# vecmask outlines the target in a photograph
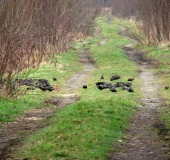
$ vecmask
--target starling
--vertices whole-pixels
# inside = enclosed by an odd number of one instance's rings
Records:
[[[116,88],[113,86],[111,86],[110,89],[111,92],[117,92]]]
[[[87,85],[83,85],[83,89],[87,89]]]
[[[129,83],[124,84],[128,87],[129,87],[133,84]]]
[[[116,75],[115,75],[111,77],[110,80],[111,81],[116,80],[120,78],[120,76]]]
[[[131,87],[129,87],[128,90],[130,92],[134,92],[133,88]]]
[[[165,86],[165,89],[168,90],[169,88],[169,86]]]
[[[104,75],[103,76],[102,74],[101,79],[104,79]]]
[[[123,90],[127,90],[130,89],[126,86],[121,86],[121,89]]]
[[[96,85],[98,89],[102,90],[107,88],[106,87],[106,86],[101,84],[100,85]]]
[[[56,81],[58,79],[54,77],[53,76],[53,81]]]
[[[94,84],[99,85],[104,85],[106,83],[104,82],[97,82]]]
[[[117,82],[117,87],[125,86],[125,83],[123,82]]]
[[[48,87],[49,92],[50,91],[53,91],[54,89],[54,88],[50,86],[51,87]]]
[[[46,90],[53,91],[55,89],[51,86],[45,86],[47,87],[40,86],[39,88],[43,91],[45,92]]]
[[[129,78],[128,81],[132,81],[136,78]]]

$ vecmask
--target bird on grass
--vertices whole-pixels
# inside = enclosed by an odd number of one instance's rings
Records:
[[[87,85],[83,85],[83,89],[87,89]]]
[[[96,85],[98,89],[102,90],[105,89],[105,86],[101,84],[100,85]]]
[[[97,82],[94,84],[99,85],[104,85],[106,83],[104,82]]]
[[[124,84],[128,87],[129,87],[133,84],[129,83]]]
[[[169,86],[165,86],[165,89],[168,90],[169,88]]]
[[[58,79],[54,77],[53,76],[53,81],[56,81]]]
[[[48,89],[49,91],[53,91],[55,89],[53,87],[49,86]]]
[[[126,86],[121,86],[121,89],[124,90],[128,90],[129,88],[125,85]]]
[[[45,86],[47,87],[40,86],[39,88],[43,91],[45,92],[46,90],[51,91],[53,91],[55,89],[51,86]]]
[[[128,90],[130,92],[134,92],[133,88],[131,87],[129,87]]]
[[[116,87],[115,86],[111,86],[110,89],[111,92],[117,92]]]
[[[136,78],[129,78],[128,81],[132,81]]]
[[[117,87],[121,87],[126,85],[125,84],[124,82],[117,82]]]
[[[111,77],[110,80],[111,81],[115,80],[120,79],[120,76],[119,75],[115,75]]]
[[[99,78],[104,79],[104,75],[103,75]]]
[[[102,90],[107,88],[104,86],[106,85],[99,84],[101,85],[96,85],[98,89]]]
[[[95,83],[97,88],[101,90],[106,89],[107,88],[106,83],[107,82],[97,82]]]

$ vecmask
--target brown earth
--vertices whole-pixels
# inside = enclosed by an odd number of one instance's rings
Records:
[[[143,83],[141,89],[143,93],[143,96],[141,100],[141,106],[137,110],[136,114],[132,117],[131,122],[131,126],[127,133],[128,136],[124,143],[120,142],[121,143],[114,144],[115,151],[110,154],[109,160],[166,160],[170,159],[170,148],[168,135],[168,131],[164,123],[159,120],[160,116],[159,112],[161,108],[161,100],[159,97],[159,90],[162,86],[158,83],[156,75],[153,74],[151,70],[151,65],[156,65],[153,61],[145,57],[145,53],[133,48],[133,44],[135,44],[135,40],[131,38],[128,34],[127,29],[121,26],[118,26],[122,29],[121,35],[126,37],[133,41],[132,43],[122,48],[132,61],[135,61],[139,65],[140,71],[139,69],[140,78]]]

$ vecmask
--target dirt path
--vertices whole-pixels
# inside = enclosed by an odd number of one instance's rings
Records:
[[[94,34],[95,37],[101,39],[101,41],[97,44],[100,45],[101,45],[107,42],[108,39],[101,36],[101,34],[102,28],[98,27],[96,30],[96,32]]]
[[[144,59],[144,53],[141,52],[133,48],[132,47],[136,40],[130,38],[127,31],[123,26],[118,26],[122,29],[121,35],[126,37],[132,40],[132,43],[124,47],[123,48],[125,52],[133,62],[134,61],[139,65],[140,69],[140,77],[143,83],[141,89],[143,93],[143,97],[141,100],[141,107],[137,109],[137,113],[133,117],[131,120],[131,127],[127,133],[130,136],[126,140],[126,144],[117,144],[114,146],[117,151],[111,154],[109,160],[166,160],[170,159],[170,154],[167,153],[170,151],[169,145],[163,141],[157,133],[155,129],[157,129],[162,136],[165,137],[168,131],[166,129],[164,124],[159,121],[159,110],[161,106],[161,102],[159,96],[159,88],[162,86],[158,84],[157,78],[150,70],[149,63],[145,57]]]
[[[85,50],[80,51],[79,56],[79,61],[82,63],[83,67],[83,71],[81,72],[76,73],[74,76],[69,79],[66,86],[66,89],[69,93],[72,90],[80,88],[82,88],[82,86],[86,84],[86,80],[87,80],[89,76],[89,72],[94,70],[95,68],[96,70],[95,66],[95,62],[93,58],[91,57],[91,53],[87,50],[89,49],[85,49]]]

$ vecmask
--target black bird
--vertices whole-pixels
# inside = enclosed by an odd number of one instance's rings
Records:
[[[133,84],[129,83],[124,84],[128,87],[129,87]]]
[[[45,92],[47,89],[44,87],[40,86],[39,88],[43,91]]]
[[[102,85],[100,84],[104,85],[106,83],[104,82],[97,82],[94,84],[98,85]]]
[[[165,86],[165,89],[168,90],[169,88],[169,86]]]
[[[111,92],[117,92],[116,87],[115,86],[111,86],[110,89]]]
[[[101,79],[104,79],[104,75],[103,76],[102,74]]]
[[[123,82],[117,82],[117,87],[125,86],[125,83]]]
[[[87,85],[83,85],[83,89],[87,89]]]
[[[104,84],[105,88],[109,88],[114,85],[111,83],[106,83]],[[115,86],[116,88],[116,83]]]
[[[55,89],[51,86],[45,86],[47,87],[40,86],[39,88],[43,91],[45,92],[46,90],[51,91],[53,91]]]
[[[97,82],[96,85],[97,88],[101,90],[109,88],[111,84],[110,83],[102,82]]]
[[[124,90],[128,90],[129,88],[125,85],[126,86],[121,86],[121,89]]]
[[[56,81],[58,79],[54,77],[53,76],[53,81]]]
[[[133,88],[131,87],[129,87],[128,90],[130,92],[134,92]]]
[[[111,77],[110,80],[111,81],[115,80],[120,79],[120,76],[116,75],[115,75]]]
[[[48,90],[51,91],[55,90],[54,89],[52,86],[48,86]]]
[[[136,78],[129,78],[128,81],[132,81]]]
[[[102,90],[107,88],[104,86],[106,85],[99,84],[101,85],[96,85],[98,89]]]

